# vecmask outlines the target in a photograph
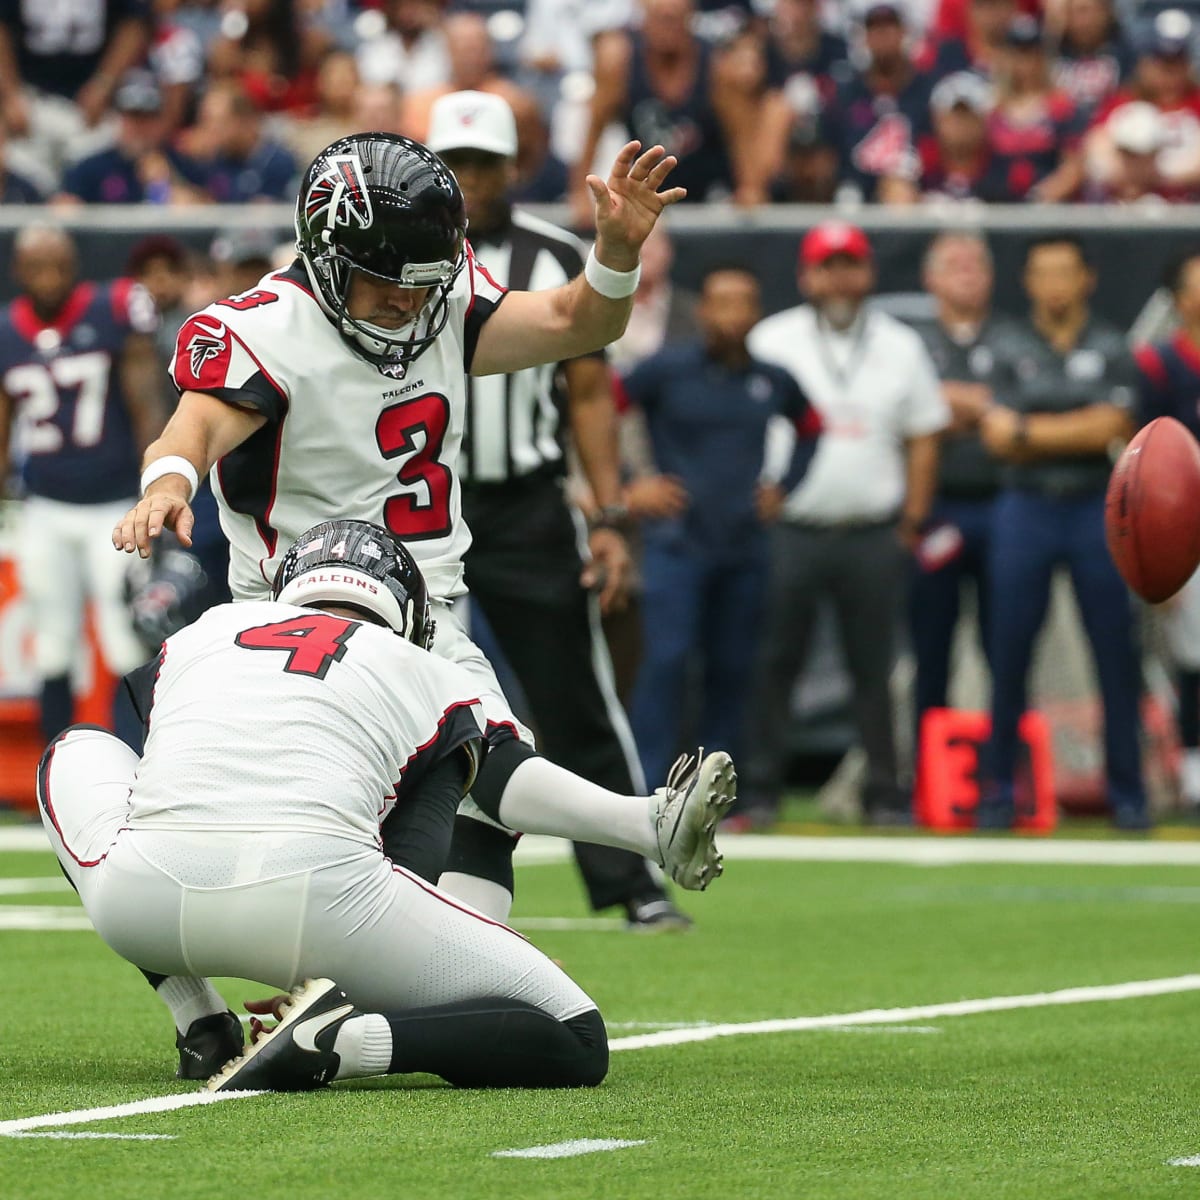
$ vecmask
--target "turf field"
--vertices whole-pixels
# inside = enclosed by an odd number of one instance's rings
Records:
[[[772,1197],[1141,1198],[1200,1195],[1200,974],[1200,842],[1039,842],[1056,858],[1159,851],[1192,860],[1186,864],[809,861],[813,857],[916,856],[1000,846],[1019,858],[1030,843],[891,839],[734,839],[725,877],[708,894],[684,901],[699,923],[688,936],[634,936],[588,917],[571,867],[560,860],[519,868],[517,922],[593,994],[608,1020],[614,1050],[609,1078],[598,1091],[541,1093],[455,1091],[427,1078],[375,1081],[298,1097],[252,1096],[159,1112],[137,1102],[192,1093],[171,1078],[174,1056],[168,1017],[142,981],[86,929],[47,852],[0,852],[0,1192],[6,1198],[202,1197],[207,1200],[279,1194],[374,1198]],[[127,1105],[134,1111],[77,1123],[13,1122],[59,1112]],[[562,1144],[571,1157],[499,1157],[499,1153]],[[225,996],[238,1004],[264,989],[230,982]]]

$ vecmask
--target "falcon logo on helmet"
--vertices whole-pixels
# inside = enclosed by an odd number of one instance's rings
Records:
[[[324,216],[323,237],[327,244],[332,240],[337,228],[355,225],[360,229],[371,227],[373,216],[370,196],[365,184],[362,164],[357,154],[333,155],[327,159],[328,167],[310,186],[305,201],[305,214],[310,223],[316,223]]]

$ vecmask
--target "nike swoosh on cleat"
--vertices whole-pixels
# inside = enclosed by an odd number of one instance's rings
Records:
[[[334,1009],[303,1020],[292,1027],[292,1039],[300,1049],[313,1053],[320,1052],[314,1040],[328,1027],[354,1011],[352,1004],[347,1003]]]

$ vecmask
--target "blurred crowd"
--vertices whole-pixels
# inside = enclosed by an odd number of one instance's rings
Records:
[[[53,5],[0,5],[0,198],[3,202],[203,204],[290,200],[300,170],[322,146],[344,134],[369,129],[425,137],[432,102],[450,91],[472,89],[503,95],[516,115],[520,139],[517,198],[532,201],[570,200],[581,225],[589,216],[583,179],[627,135],[663,144],[680,159],[676,174],[692,202],[872,202],[903,206],[925,201],[1155,203],[1195,200],[1200,193],[1200,89],[1196,75],[1196,5],[1146,0],[464,0],[63,0]]]

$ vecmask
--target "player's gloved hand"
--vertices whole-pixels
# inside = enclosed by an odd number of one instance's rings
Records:
[[[143,559],[149,557],[151,540],[160,536],[164,528],[173,530],[183,547],[191,547],[195,518],[188,501],[165,477],[160,483],[153,484],[136,506],[127,512],[113,532],[113,544],[116,549],[131,553],[136,550]]]
[[[602,613],[622,610],[628,601],[632,580],[632,560],[624,536],[616,529],[600,528],[592,531],[589,540],[591,560],[585,567],[581,577],[581,584],[588,589],[600,587],[599,602]]]
[[[686,197],[686,188],[676,187],[659,192],[660,188],[678,161],[661,146],[654,146],[640,155],[641,142],[633,141],[626,144],[617,156],[607,182],[594,175],[588,175],[586,181],[595,206],[596,237],[596,257],[601,264],[615,271],[631,271],[637,266],[640,249],[664,208]]]

